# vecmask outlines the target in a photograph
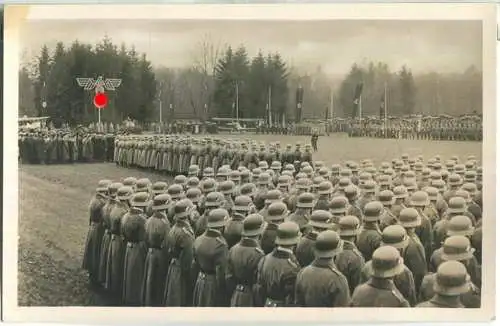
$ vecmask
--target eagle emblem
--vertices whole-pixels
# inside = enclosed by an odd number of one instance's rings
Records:
[[[97,93],[102,93],[106,90],[113,91],[121,85],[122,80],[113,78],[105,79],[100,75],[96,80],[92,78],[76,78],[78,85],[85,90],[90,90],[95,89]]]

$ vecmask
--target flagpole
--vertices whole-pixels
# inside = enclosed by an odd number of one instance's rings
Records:
[[[362,101],[361,96],[360,94],[358,106],[359,110],[359,120],[361,123],[362,117]]]
[[[384,87],[384,132],[386,138],[387,136],[387,82],[385,82]]]

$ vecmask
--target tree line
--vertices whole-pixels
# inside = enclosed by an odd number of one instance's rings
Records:
[[[319,65],[314,72],[305,72],[287,63],[279,53],[265,53],[261,51],[252,57],[243,45],[236,47],[215,43],[211,37],[207,36],[192,48],[192,65],[181,68],[161,67],[153,68],[146,55],[137,53],[133,47],[117,46],[107,36],[96,45],[86,44],[76,41],[66,48],[62,43],[58,43],[52,54],[45,45],[32,63],[21,67],[19,78],[20,115],[50,116],[56,121],[67,121],[71,124],[84,123],[96,120],[97,113],[92,103],[93,91],[86,91],[76,83],[75,77],[89,77],[122,78],[122,85],[115,91],[107,92],[110,100],[108,106],[102,111],[101,118],[106,121],[118,122],[128,117],[142,121],[170,121],[181,118],[206,120],[211,117],[229,117],[270,119],[274,122],[293,121],[309,118],[349,117],[353,115],[353,102],[357,85],[362,84],[361,101],[362,115],[378,115],[385,93],[389,115],[428,114],[436,115],[445,114],[457,115],[482,111],[482,72],[472,65],[461,73],[446,74],[434,72],[414,74],[410,67],[404,66],[393,72],[384,62],[370,62],[354,63],[345,76],[330,76]],[[303,91],[302,111],[297,110],[297,91],[300,87]]]

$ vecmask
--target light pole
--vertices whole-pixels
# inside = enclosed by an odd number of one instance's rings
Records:
[[[236,81],[236,102],[235,107],[236,105],[236,119],[238,123],[239,121],[239,83],[240,82]]]

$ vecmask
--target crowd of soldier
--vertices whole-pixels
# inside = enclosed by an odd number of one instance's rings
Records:
[[[37,131],[30,131],[20,132],[18,137],[19,161],[24,164],[63,164],[81,162],[113,162],[115,134],[104,134],[88,132],[57,130],[39,130]]]
[[[90,224],[82,266],[88,270],[91,283],[101,288],[114,304],[131,306],[260,307],[404,307],[476,308],[481,305],[482,191],[482,168],[472,155],[464,165],[456,156],[444,162],[437,156],[425,162],[421,156],[415,159],[405,156],[382,164],[377,169],[370,160],[326,167],[322,162],[302,162],[297,170],[293,164],[261,161],[253,171],[241,165],[235,169],[223,164],[217,171],[210,167],[188,166],[188,176],[177,175],[170,184],[129,177],[120,182],[101,180],[90,206]]]

